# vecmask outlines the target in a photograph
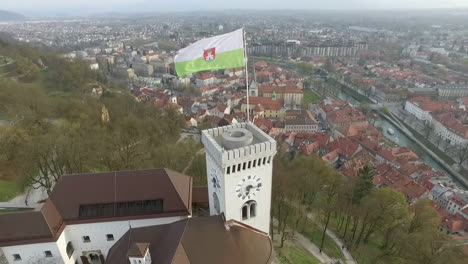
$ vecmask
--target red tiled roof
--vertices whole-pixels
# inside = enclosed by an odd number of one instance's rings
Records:
[[[249,97],[249,103],[251,106],[261,104],[265,109],[266,110],[277,110],[275,111],[282,109],[284,106],[284,101],[285,100],[281,99],[274,100],[268,97]],[[245,97],[242,101],[242,105],[247,103],[247,99]]]
[[[261,129],[266,132],[269,132],[273,125],[272,121],[270,120],[258,118],[256,120],[255,118],[254,124]]]
[[[346,158],[350,158],[356,153],[359,148],[359,144],[352,140],[348,138],[340,138],[328,144],[328,145],[325,147],[331,151],[338,150],[339,153],[345,155]]]
[[[396,183],[392,186],[391,187],[399,191],[404,194],[407,199],[411,201],[421,197],[424,193],[428,192],[426,188],[415,181],[406,177],[400,181]]]
[[[259,88],[259,92],[262,93],[271,93],[275,92],[276,94],[293,93],[301,94],[304,92],[298,86],[292,83],[288,83],[287,85],[283,86],[279,86],[268,84],[262,84]]]
[[[209,73],[204,73],[197,77],[199,79],[205,80],[206,79],[213,78],[214,76],[213,74]]]
[[[377,153],[381,156],[388,161],[392,162],[396,160],[396,158],[392,153],[390,150],[384,148],[380,148],[382,149],[379,149]]]
[[[447,112],[435,116],[436,121],[437,120],[447,128],[451,131],[460,136],[463,138],[468,139],[468,126],[464,126],[460,120],[459,120],[455,117],[453,112]]]
[[[328,119],[332,121],[334,123],[342,123],[359,122],[363,122],[367,120],[366,116],[361,112],[353,108],[348,108],[344,109],[338,110],[332,112],[328,115]]]

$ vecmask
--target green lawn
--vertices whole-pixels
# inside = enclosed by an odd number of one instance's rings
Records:
[[[316,224],[311,221],[308,221],[304,226],[302,231],[300,232],[305,236],[313,243],[318,247],[320,247],[322,234],[323,229],[319,228]],[[336,245],[334,241],[328,236],[325,237],[323,252],[332,258],[340,259],[344,260],[345,258],[338,245]]]
[[[12,182],[8,181],[0,180],[0,201],[7,201],[13,198],[22,191],[21,185],[20,184],[16,182]]]
[[[350,252],[353,257],[358,263],[367,264],[373,264],[378,257],[382,254],[381,244],[380,239],[374,236],[372,236],[367,244],[362,243],[357,247],[351,247]],[[338,218],[332,217],[330,221],[330,230],[333,230],[337,234],[342,234],[341,232],[337,232],[338,226]],[[351,232],[348,232],[349,236]]]
[[[6,113],[0,113],[0,121],[9,121],[13,119],[14,118],[10,115]]]
[[[310,90],[305,90],[304,93],[304,101],[308,104],[312,103],[313,104],[318,102],[322,98],[319,95],[314,92]]]
[[[282,262],[279,264],[319,264],[320,262],[318,259],[313,256],[303,248],[300,246],[296,244],[292,244],[290,245],[286,245],[282,248],[277,248],[275,249],[278,257],[278,260]]]

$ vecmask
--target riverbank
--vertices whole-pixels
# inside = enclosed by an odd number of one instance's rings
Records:
[[[451,167],[451,165],[446,162],[436,154],[412,134],[415,132],[410,131],[408,127],[403,127],[398,123],[405,123],[400,121],[398,122],[394,119],[395,117],[388,116],[387,114],[379,114],[397,128],[420,147],[429,155],[441,166],[447,171],[449,172],[451,176],[459,182],[464,188],[468,188],[468,180],[462,175]],[[421,135],[418,136],[422,137]]]

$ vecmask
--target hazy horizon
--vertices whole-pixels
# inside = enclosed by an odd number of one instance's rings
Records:
[[[78,15],[109,12],[127,13],[132,12],[168,12],[181,11],[186,12],[195,11],[211,11],[231,9],[235,9],[276,10],[280,9],[297,10],[347,10],[351,11],[383,9],[441,9],[468,8],[468,0],[384,0],[373,1],[371,0],[331,0],[327,1],[311,0],[288,0],[290,1],[279,0],[259,1],[253,2],[249,0],[238,0],[235,2],[230,2],[210,0],[175,0],[169,1],[149,0],[73,0],[65,2],[60,0],[17,0],[5,2],[0,4],[0,9],[22,13],[27,16],[42,15],[50,15],[69,14]]]

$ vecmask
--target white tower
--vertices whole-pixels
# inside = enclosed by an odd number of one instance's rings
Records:
[[[276,141],[251,123],[240,123],[227,126],[204,130],[202,134],[202,141],[205,147],[207,168],[210,214],[215,215],[224,213],[227,221],[233,219],[244,223],[269,234],[273,159],[276,152]]]

